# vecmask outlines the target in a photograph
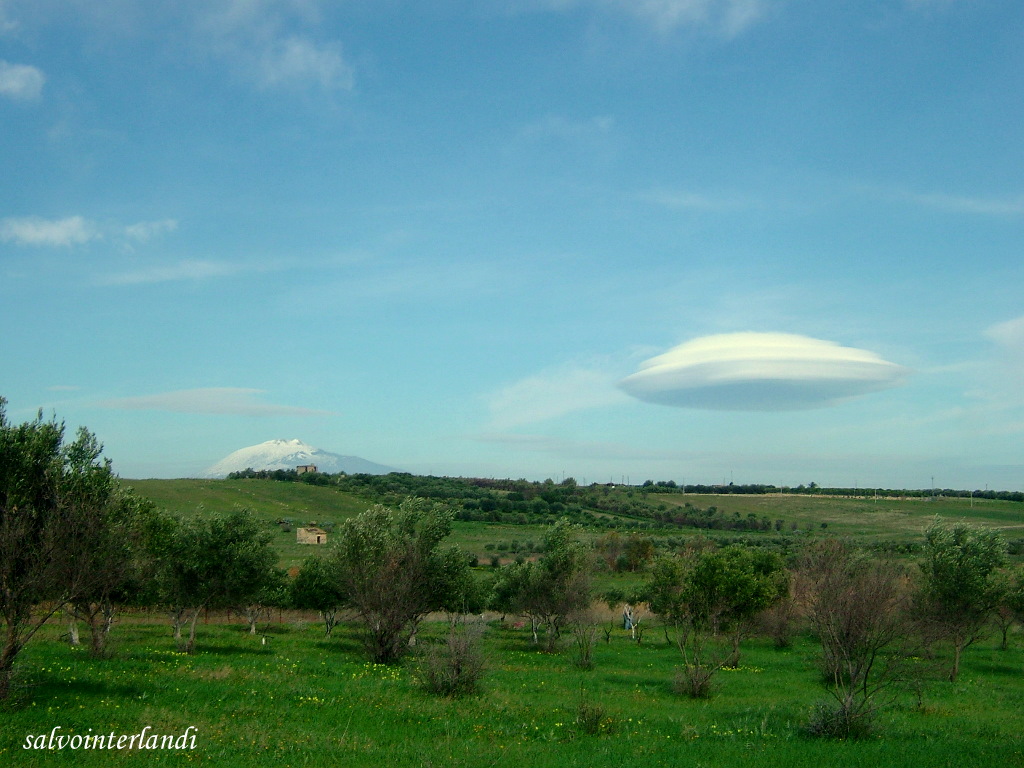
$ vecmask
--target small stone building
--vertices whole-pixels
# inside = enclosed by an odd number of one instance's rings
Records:
[[[296,473],[300,475],[307,473],[315,473],[319,470],[316,465],[311,464],[309,465],[298,465],[296,468]]]
[[[297,535],[297,544],[310,544],[315,545],[326,544],[327,540],[327,532],[318,527],[301,527],[296,529]]]

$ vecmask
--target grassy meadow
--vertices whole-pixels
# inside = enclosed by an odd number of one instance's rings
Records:
[[[905,691],[879,719],[877,736],[861,741],[820,741],[801,734],[813,704],[825,699],[812,641],[801,637],[790,649],[778,650],[762,639],[747,642],[739,669],[720,671],[714,697],[697,701],[673,694],[671,683],[680,655],[653,626],[638,646],[621,628],[596,646],[594,669],[577,670],[571,643],[556,655],[541,652],[531,645],[528,630],[492,622],[484,636],[488,667],[480,694],[455,700],[428,695],[419,688],[416,657],[392,668],[366,663],[352,626],[342,626],[328,639],[318,623],[291,616],[266,628],[267,645],[235,624],[212,623],[201,626],[196,655],[176,654],[167,625],[155,617],[129,617],[116,628],[116,657],[97,661],[59,641],[60,627],[52,625],[23,653],[21,689],[3,713],[0,764],[14,766],[58,765],[109,766],[146,764],[240,766],[581,766],[859,766],[866,767],[1024,765],[1024,655],[1018,635],[1009,651],[994,650],[994,640],[969,649],[959,683],[944,682],[940,667],[921,659],[925,685],[920,692]],[[178,734],[195,727],[196,749],[179,751],[25,750],[26,736],[50,733],[56,725],[65,733],[135,734],[148,725],[154,733]],[[578,723],[582,703],[596,719],[586,728]],[[444,629],[440,623],[429,626],[421,646]]]
[[[255,766],[559,766],[761,766],[786,767],[1024,766],[1024,635],[1015,630],[1008,651],[998,651],[996,634],[968,649],[957,684],[944,680],[950,649],[938,645],[936,659],[915,659],[923,684],[900,691],[893,705],[881,713],[873,736],[859,741],[817,740],[802,732],[815,704],[826,701],[813,638],[799,635],[789,649],[779,650],[763,637],[746,640],[740,668],[718,672],[714,696],[698,701],[673,693],[673,679],[681,658],[656,624],[648,625],[641,645],[630,639],[616,615],[602,609],[609,639],[600,631],[592,670],[577,669],[571,636],[557,654],[539,652],[515,617],[490,622],[482,638],[488,665],[479,694],[460,699],[439,698],[421,689],[416,652],[392,668],[367,663],[353,624],[341,624],[328,639],[314,614],[277,612],[259,635],[249,635],[237,619],[215,613],[200,625],[195,655],[177,654],[167,619],[157,611],[122,616],[111,634],[113,658],[98,660],[64,642],[61,622],[49,622],[18,658],[18,691],[1,709],[0,766],[210,765],[251,768]],[[715,507],[725,513],[785,520],[780,530],[741,533],[670,528],[641,530],[656,539],[696,536],[802,541],[817,536],[846,536],[865,544],[918,541],[934,515],[1000,528],[1010,541],[1024,536],[1024,504],[1003,501],[971,500],[667,494],[645,500],[649,505]],[[283,566],[295,566],[318,548],[299,545],[275,523],[280,519],[338,523],[368,508],[374,499],[334,488],[272,481],[145,480],[125,482],[162,508],[192,516],[246,507],[267,524]],[[155,733],[174,736],[194,727],[195,750],[35,750],[22,747],[59,726],[63,735]],[[516,556],[507,544],[543,541],[545,525],[459,520],[452,540],[480,558],[481,573],[495,555],[504,563]],[[641,576],[608,572],[597,574],[596,589],[634,584]],[[438,617],[424,626],[417,653],[442,637],[447,625]],[[595,525],[584,534],[594,539],[608,530]],[[609,491],[631,500],[632,488]]]

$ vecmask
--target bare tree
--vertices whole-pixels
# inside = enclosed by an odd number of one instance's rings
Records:
[[[907,576],[900,566],[892,562],[872,559],[835,540],[817,543],[804,553],[798,572],[804,606],[810,625],[821,643],[823,675],[835,706],[819,708],[809,728],[819,735],[843,737],[867,734],[877,710],[891,703],[900,683],[907,678],[908,611],[910,598]]]

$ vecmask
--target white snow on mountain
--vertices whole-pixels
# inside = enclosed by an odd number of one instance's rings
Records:
[[[205,478],[222,478],[233,472],[243,471],[247,469],[260,470],[293,469],[301,465],[316,465],[318,471],[326,473],[344,473],[386,474],[398,470],[354,456],[339,455],[308,445],[297,439],[277,439],[237,450],[208,468],[201,476]]]

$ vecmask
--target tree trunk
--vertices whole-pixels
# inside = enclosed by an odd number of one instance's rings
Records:
[[[958,677],[960,668],[961,656],[963,648],[963,645],[959,640],[954,642],[954,660],[952,668],[950,672],[949,679],[950,683],[955,683]]]
[[[729,658],[723,666],[734,669],[739,667],[741,655],[740,648],[741,639],[742,635],[740,630],[738,630],[732,634],[731,641],[731,652]]]
[[[181,633],[185,610],[184,608],[179,607],[171,610],[172,634],[179,651],[181,649],[182,637]]]
[[[193,654],[195,648],[196,626],[202,608],[196,608],[190,621],[189,636],[188,641],[184,649],[186,653]]]
[[[80,646],[80,639],[77,619],[73,616],[68,616],[67,620],[68,622],[68,634],[69,644],[72,646]]]
[[[3,650],[0,654],[0,701],[7,699],[10,693],[11,683],[13,675],[13,664],[18,652],[17,644],[12,642],[12,638],[8,636],[5,642]]]

